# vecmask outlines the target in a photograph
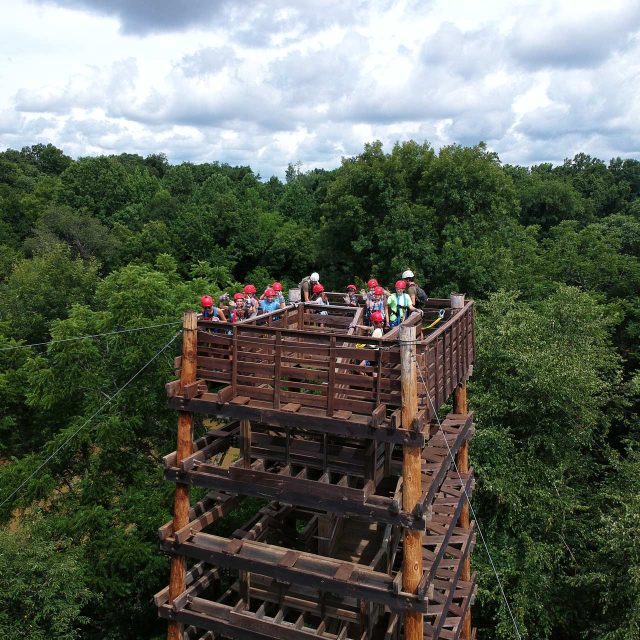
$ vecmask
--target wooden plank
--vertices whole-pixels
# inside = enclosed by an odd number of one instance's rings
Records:
[[[334,413],[334,405],[336,390],[336,360],[337,362],[336,353],[336,340],[335,336],[330,336],[330,355],[329,359],[327,401],[327,414],[330,418]]]
[[[237,379],[238,357],[238,332],[237,325],[235,325],[232,330],[232,342],[231,353],[232,363],[231,378],[230,383],[231,381],[232,396],[238,396],[237,387]]]
[[[180,380],[175,380],[165,384],[165,389],[167,397],[170,398],[176,397],[180,392]]]
[[[395,443],[414,442],[422,448],[424,441],[424,434],[402,429],[394,430],[388,429],[371,429],[368,425],[368,414],[363,415],[345,406],[344,410],[351,415],[346,419],[341,419],[337,410],[331,419],[322,410],[320,414],[312,413],[312,408],[302,408],[296,413],[281,411],[275,411],[267,407],[257,407],[248,405],[250,398],[235,398],[226,405],[218,405],[214,394],[204,394],[203,398],[197,398],[184,403],[178,398],[168,399],[169,406],[178,410],[188,406],[189,411],[231,418],[247,418],[260,423],[284,427],[303,428],[345,437],[366,438]],[[376,407],[371,406],[369,413]]]
[[[330,590],[337,594],[366,599],[383,604],[394,610],[423,612],[427,610],[427,601],[415,595],[403,592],[393,594],[391,588],[393,578],[385,573],[375,572],[355,564],[349,580],[336,579],[335,574],[343,561],[326,558],[305,552],[300,552],[300,558],[293,567],[279,566],[278,562],[287,553],[287,549],[261,542],[245,541],[240,548],[231,553],[227,551],[229,543],[227,539],[203,533],[197,533],[192,540],[176,546],[175,551],[184,555],[213,564],[240,570],[250,570],[256,573],[291,583]]]
[[[281,384],[280,380],[281,378],[282,350],[281,346],[282,338],[282,333],[278,331],[275,338],[274,382],[273,386],[274,390],[273,401],[273,405],[276,410],[280,408],[280,388]]]

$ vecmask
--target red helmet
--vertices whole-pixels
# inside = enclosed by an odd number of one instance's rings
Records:
[[[213,300],[211,296],[207,295],[203,295],[200,300],[202,306],[206,308],[214,306],[213,305]]]
[[[279,282],[274,282],[272,286],[272,289],[276,292],[281,292],[283,288],[282,289],[282,284]]]
[[[318,283],[313,286],[313,293],[316,294],[324,292],[324,288],[322,284]]]
[[[398,280],[395,284],[395,288],[398,289],[406,289],[407,285],[405,281],[403,280]]]
[[[275,292],[273,288],[267,288],[265,291],[265,297],[273,297],[275,296]]]
[[[244,298],[244,294],[239,292],[234,294],[233,299],[237,301],[238,300],[243,300]]]
[[[384,289],[380,286],[376,286],[374,289],[374,294],[377,295],[383,295],[384,291]]]
[[[382,323],[384,319],[382,313],[379,311],[375,311],[371,313],[371,321],[377,323]]]
[[[379,285],[378,284],[377,280],[375,278],[371,278],[368,282],[368,288],[370,289],[374,288]]]
[[[358,289],[357,288],[355,284],[350,284],[345,288],[349,291],[350,290],[352,290],[354,291]]]
[[[256,292],[256,288],[255,286],[251,284],[247,284],[244,288],[244,293],[247,294],[255,294]]]

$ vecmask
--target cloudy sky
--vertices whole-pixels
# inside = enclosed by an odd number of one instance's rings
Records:
[[[387,147],[398,140],[430,141],[435,148],[454,142],[469,146],[483,139],[505,162],[529,165],[545,161],[560,162],[580,151],[608,160],[613,156],[640,157],[640,2],[636,0],[534,0],[447,0],[296,0],[0,0],[0,148],[18,148],[39,142],[53,142],[71,156],[119,153],[166,153],[171,162],[216,160],[250,165],[264,177],[283,174],[288,162],[302,162],[303,169],[338,166],[341,157],[360,153],[365,142],[381,139]]]

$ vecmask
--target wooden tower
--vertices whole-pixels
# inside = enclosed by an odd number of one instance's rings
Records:
[[[469,608],[475,594],[475,577],[470,574],[469,559],[475,540],[474,522],[470,522],[466,498],[473,491],[473,473],[468,464],[468,442],[473,432],[473,418],[466,408],[466,384],[474,357],[473,302],[453,310],[448,300],[431,300],[423,318],[416,312],[380,340],[359,335],[362,309],[335,305],[320,309],[314,304],[299,304],[233,325],[198,320],[194,312],[185,314],[182,356],[175,361],[181,378],[167,385],[170,406],[179,412],[177,450],[164,458],[165,477],[176,483],[174,519],[159,529],[162,548],[171,555],[170,585],[154,597],[160,616],[169,620],[169,638],[260,640],[279,638],[290,640],[451,639],[476,637],[471,628]],[[227,420],[194,442],[192,425],[194,412]],[[245,501],[256,508],[249,520],[229,534],[226,517]],[[436,412],[453,395],[453,411],[439,423]],[[443,307],[445,318],[431,330],[424,329]]]

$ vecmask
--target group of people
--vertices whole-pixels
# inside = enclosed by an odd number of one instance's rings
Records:
[[[372,337],[381,337],[385,327],[392,328],[402,323],[409,313],[416,311],[423,313],[417,306],[426,300],[426,293],[415,283],[413,271],[407,269],[395,284],[393,293],[382,287],[374,277],[367,282],[367,288],[359,292],[354,284],[347,285],[343,303],[349,306],[364,306],[364,328],[372,331]],[[236,322],[259,315],[274,312],[285,307],[286,303],[281,282],[273,282],[258,298],[256,287],[250,283],[243,287],[243,291],[235,293],[232,298],[227,294],[221,296],[217,305],[211,295],[203,295],[201,299],[202,310],[201,318],[209,321]],[[330,304],[318,273],[314,272],[299,283],[301,301],[326,306]]]
[[[286,306],[286,302],[283,292],[282,283],[274,282],[271,286],[267,287],[258,299],[256,287],[251,283],[244,286],[243,291],[235,293],[232,298],[227,294],[223,294],[219,299],[218,305],[211,295],[203,295],[200,300],[202,308],[201,319],[215,322],[218,321],[235,323],[262,314],[273,312]]]

